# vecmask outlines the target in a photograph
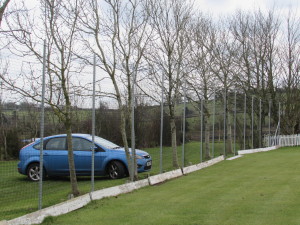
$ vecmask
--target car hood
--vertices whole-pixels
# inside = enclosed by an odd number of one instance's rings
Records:
[[[142,150],[136,149],[135,150],[137,155],[145,156],[150,154]],[[120,148],[117,150],[125,151],[125,148]],[[132,150],[130,147],[129,150],[130,154]]]

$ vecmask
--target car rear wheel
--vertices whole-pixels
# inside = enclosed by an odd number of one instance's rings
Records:
[[[32,181],[39,181],[40,179],[40,167],[39,163],[33,163],[29,165],[27,169],[27,174],[28,178]],[[43,177],[47,176],[46,175],[44,170]]]
[[[125,175],[125,171],[126,173],[124,165],[120,162],[116,161],[113,161],[109,163],[107,171],[110,178],[113,179],[119,179],[124,177]]]

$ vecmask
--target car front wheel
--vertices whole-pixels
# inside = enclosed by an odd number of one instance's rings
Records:
[[[29,165],[27,169],[27,174],[28,178],[32,181],[39,181],[40,179],[40,167],[39,163],[33,163]],[[43,176],[44,178],[46,174],[44,172]]]
[[[119,179],[124,177],[125,175],[125,169],[124,165],[120,162],[116,161],[113,161],[109,163],[107,171],[110,178],[113,179]]]

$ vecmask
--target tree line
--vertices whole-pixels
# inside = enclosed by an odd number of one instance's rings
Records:
[[[0,125],[1,129],[0,140],[0,160],[13,160],[17,158],[21,148],[40,137],[40,106],[30,103],[22,102],[18,104],[11,102],[6,102],[1,105],[0,110]],[[135,116],[136,144],[137,148],[144,148],[155,147],[159,145],[160,135],[160,112],[159,107],[139,104],[135,109]],[[118,109],[111,109],[104,103],[100,102],[100,106],[96,110],[96,118],[95,120],[96,134],[121,146],[123,145],[121,133],[119,132],[120,122],[120,113]],[[87,109],[72,107],[73,118],[75,122],[72,129],[74,133],[90,133],[92,128],[91,113],[91,109]],[[64,133],[65,129],[61,122],[54,114],[50,107],[45,107],[45,135],[47,136],[55,134]],[[165,131],[163,135],[164,145],[168,146],[171,144],[170,131],[168,124],[168,114],[164,114],[165,121],[163,126]],[[180,144],[182,132],[180,124],[182,122],[180,116],[177,116],[176,123],[178,128],[177,132],[178,136],[178,144]],[[129,123],[126,128],[129,133]],[[132,144],[130,138],[128,143]]]

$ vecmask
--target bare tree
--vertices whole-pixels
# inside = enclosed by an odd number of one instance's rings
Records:
[[[231,126],[231,122],[229,112],[230,112],[229,95],[231,89],[234,88],[235,83],[235,79],[238,74],[238,72],[235,66],[235,59],[237,48],[234,40],[230,38],[230,34],[227,28],[227,20],[221,20],[217,28],[216,43],[213,49],[213,53],[214,61],[212,65],[212,70],[217,79],[216,85],[217,85],[221,88],[216,92],[221,98],[223,103],[224,109],[222,113],[224,114],[224,138],[226,138],[226,146],[225,153],[232,153],[232,147],[231,145],[232,141]]]
[[[43,58],[42,52],[44,40],[47,42],[46,68],[47,72],[47,91],[45,97],[45,101],[52,109],[56,115],[63,123],[67,134],[68,156],[72,192],[74,196],[78,196],[79,192],[76,177],[71,135],[73,119],[72,114],[72,97],[78,93],[77,86],[72,83],[75,78],[74,76],[82,70],[75,61],[74,53],[77,49],[77,24],[80,10],[82,5],[79,0],[69,1],[59,1],[47,0],[41,2],[41,10],[39,15],[26,9],[24,3],[20,6],[24,8],[12,15],[8,23],[10,30],[7,34],[9,38],[13,39],[14,44],[10,46],[10,51],[17,56],[26,57],[29,62],[24,64],[18,77],[12,73],[6,74],[6,76],[1,76],[5,87],[10,91],[31,99],[37,102],[41,101],[41,95],[40,91],[41,83],[41,73],[40,69]],[[35,66],[37,61],[39,67]],[[41,20],[44,26],[41,26]]]
[[[214,60],[213,54],[213,50],[215,43],[216,36],[212,19],[207,16],[199,15],[193,24],[192,29],[192,39],[190,47],[192,67],[193,67],[193,71],[189,74],[188,79],[189,86],[191,91],[196,98],[191,98],[197,103],[196,106],[199,111],[201,111],[200,101],[203,101],[203,126],[205,137],[204,141],[205,143],[205,158],[210,158],[209,144],[210,138],[210,133],[209,120],[211,113],[209,109],[209,102],[216,86],[216,79],[211,68]]]
[[[151,35],[151,29],[148,25],[149,14],[148,1],[137,0],[129,1],[109,0],[97,1],[89,0],[85,11],[85,15],[81,21],[84,27],[83,33],[89,37],[93,41],[87,40],[83,35],[84,44],[89,51],[95,54],[98,61],[97,65],[108,75],[112,83],[113,91],[110,96],[117,100],[121,119],[120,129],[126,154],[127,161],[130,169],[132,165],[131,158],[134,152],[130,153],[129,149],[128,140],[129,136],[126,130],[126,121],[131,121],[130,116],[132,112],[130,107],[132,100],[132,90],[134,83],[138,80],[142,79],[143,61],[143,56]],[[136,165],[134,168],[134,172],[128,171],[132,180],[137,179]],[[85,57],[83,58],[89,64],[93,63]],[[134,158],[134,166],[136,163],[136,159]]]
[[[245,92],[262,99],[268,99],[272,101],[272,113],[275,121],[278,121],[276,90],[280,70],[279,66],[278,47],[276,43],[278,39],[278,31],[280,26],[280,22],[278,18],[272,10],[265,13],[259,10],[251,13],[247,13],[240,11],[237,12],[232,19],[229,29],[238,46],[236,54],[236,65],[239,71],[239,76],[236,77],[238,86]],[[262,107],[262,115],[266,116],[268,112],[268,108]],[[255,110],[257,115],[259,114],[259,110]],[[262,123],[264,123],[265,119],[262,119]]]
[[[293,13],[291,10],[285,22],[285,30],[282,43],[283,47],[280,52],[281,66],[282,64],[283,79],[282,86],[283,92],[283,96],[281,97],[285,104],[284,110],[283,125],[283,132],[289,134],[296,134],[300,132],[300,118],[299,114],[300,106],[300,94],[299,90],[300,80],[300,21]]]
[[[180,92],[184,80],[189,69],[187,68],[188,60],[189,33],[188,27],[193,14],[192,5],[187,1],[164,0],[154,1],[151,1],[151,25],[154,29],[155,38],[150,49],[147,53],[148,62],[149,62],[152,74],[151,78],[153,83],[158,86],[161,86],[161,77],[163,73],[168,87],[164,89],[166,98],[166,103],[168,107],[168,112],[170,119],[173,159],[173,167],[178,168],[179,166],[177,152],[177,148],[175,115],[176,107],[178,100],[181,96]]]

